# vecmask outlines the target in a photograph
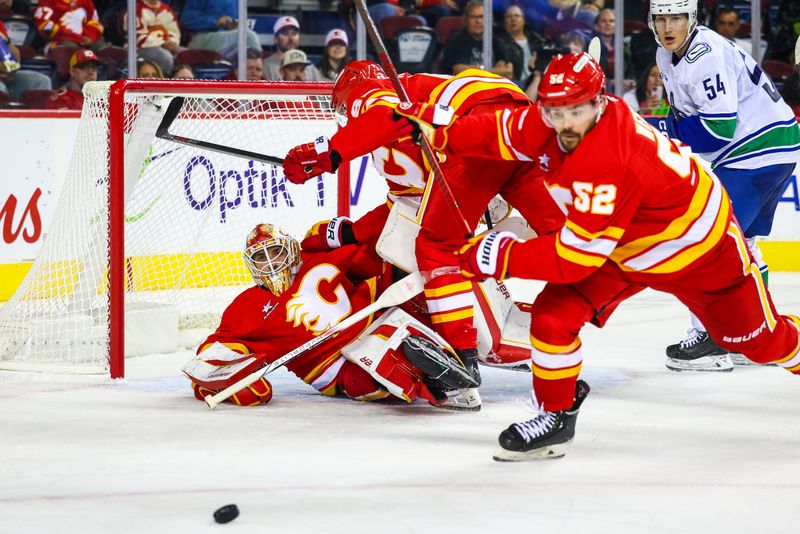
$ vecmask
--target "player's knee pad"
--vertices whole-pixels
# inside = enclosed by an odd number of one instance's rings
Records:
[[[424,374],[410,363],[403,354],[400,346],[405,338],[411,335],[422,335],[451,350],[453,349],[430,329],[416,320],[403,310],[394,307],[384,314],[354,341],[342,349],[342,354],[350,361],[365,371],[378,383],[394,396],[410,402],[419,396],[435,403],[437,401],[424,384]]]
[[[272,396],[272,387],[269,381],[265,377],[261,377],[259,380],[237,392],[226,400],[240,406],[255,406],[265,404],[271,400]],[[199,400],[204,400],[206,396],[215,394],[219,391],[202,386],[192,382],[192,386],[195,397]]]

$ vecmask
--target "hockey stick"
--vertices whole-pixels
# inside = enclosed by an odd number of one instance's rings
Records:
[[[364,22],[369,37],[378,54],[380,62],[391,81],[402,103],[411,103],[407,92],[401,83],[395,67],[389,56],[386,48],[368,11],[365,0],[356,0],[355,5]],[[458,202],[455,198],[443,174],[429,141],[424,135],[420,135],[420,145],[424,154],[430,165],[434,178],[448,198],[456,216],[468,236],[472,236],[472,230],[463,215]]]
[[[796,67],[800,66],[800,37],[798,37],[795,46],[794,58],[794,62]]]
[[[599,63],[601,55],[601,44],[599,38],[595,36],[591,40],[588,46],[587,52],[593,59]]]
[[[402,303],[422,292],[424,285],[422,275],[417,272],[409,275],[388,287],[375,302],[351,315],[346,319],[266,366],[261,368],[221,391],[213,395],[205,396],[205,402],[213,410],[217,405],[242,389],[256,382],[263,376],[286,364],[327,340],[336,334],[356,324],[381,309],[397,305]]]
[[[181,110],[184,101],[184,97],[177,96],[172,98],[162,119],[156,131],[156,137],[162,139],[188,146],[192,146],[206,149],[218,153],[236,156],[273,165],[283,166],[283,158],[261,154],[201,140],[194,139],[176,135],[169,133],[169,128],[177,117]]]

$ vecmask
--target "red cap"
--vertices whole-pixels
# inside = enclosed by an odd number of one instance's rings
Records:
[[[69,64],[70,67],[79,67],[86,63],[93,62],[100,64],[100,62],[96,54],[92,50],[88,49],[80,49],[74,53],[71,58]]]

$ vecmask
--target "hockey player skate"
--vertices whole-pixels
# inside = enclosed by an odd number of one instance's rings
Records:
[[[733,370],[733,363],[728,352],[717,345],[708,333],[691,327],[687,332],[687,337],[679,343],[668,346],[666,350],[667,358],[665,364],[668,369],[678,372],[686,370],[712,372],[729,372]]]
[[[513,424],[501,433],[499,437],[499,446],[494,455],[494,460],[510,462],[560,458],[565,455],[565,448],[574,438],[576,421],[580,406],[590,391],[589,385],[584,380],[577,380],[575,398],[572,406],[566,410],[558,412],[551,412],[541,411],[537,417],[531,420]]]

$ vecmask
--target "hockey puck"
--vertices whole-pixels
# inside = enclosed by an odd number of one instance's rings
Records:
[[[238,507],[234,504],[229,504],[218,509],[214,512],[213,517],[216,522],[221,524],[228,523],[234,520],[239,514]]]

